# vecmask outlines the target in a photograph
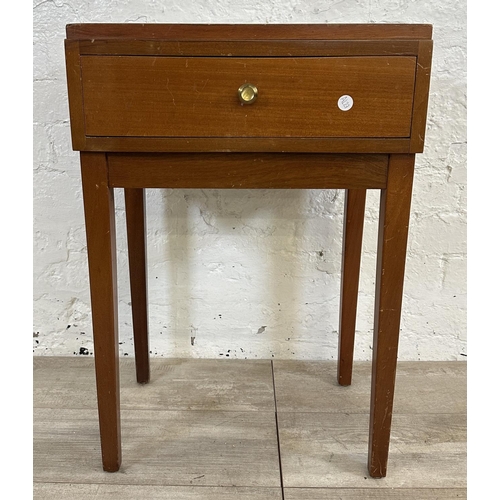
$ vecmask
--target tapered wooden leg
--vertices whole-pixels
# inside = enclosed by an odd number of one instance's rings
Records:
[[[382,477],[386,476],[395,383],[403,287],[414,165],[414,154],[390,155],[389,163],[387,187],[381,194],[377,264],[375,306],[371,401],[368,468],[371,477]]]
[[[120,468],[121,460],[119,371],[117,311],[115,218],[113,191],[108,185],[107,163],[105,153],[81,152],[81,165],[85,219],[87,239],[94,345],[98,408],[103,467],[105,471],[114,472]]]
[[[366,189],[348,189],[345,193],[344,222],[342,258],[341,285],[340,313],[338,359],[338,367],[337,378],[340,385],[346,386],[351,384],[355,333],[356,316],[361,255],[365,205],[366,197]]]
[[[150,380],[148,331],[147,288],[147,261],[145,212],[144,197],[144,189],[126,188],[125,193],[125,199],[129,261],[129,267],[133,324],[136,373],[137,382],[146,383]]]

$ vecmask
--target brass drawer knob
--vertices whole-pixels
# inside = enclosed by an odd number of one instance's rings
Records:
[[[251,104],[255,102],[257,98],[258,94],[258,88],[253,85],[249,83],[245,83],[239,87],[238,92],[238,96],[242,104]]]

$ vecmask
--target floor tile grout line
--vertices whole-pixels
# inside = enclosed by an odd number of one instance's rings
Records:
[[[242,410],[232,409],[203,409],[181,408],[177,409],[173,408],[135,408],[125,407],[121,406],[121,412],[173,412],[188,412],[211,413],[247,413],[256,414],[267,413],[271,414],[277,412],[273,409]],[[97,407],[88,407],[66,406],[57,407],[55,406],[33,406],[33,410],[66,410],[91,411],[96,412],[98,411]],[[313,413],[319,413],[318,411]]]
[[[182,483],[176,484],[148,483],[105,482],[97,482],[69,481],[60,481],[48,480],[46,481],[34,479],[32,484],[43,484],[66,485],[81,485],[114,486],[147,487],[170,488],[170,487],[177,488],[188,488],[237,489],[242,488],[260,490],[282,490],[281,486],[260,486],[241,484],[236,485],[200,484],[195,485]]]
[[[201,412],[210,413],[214,412],[229,413],[277,413],[276,409],[239,410],[231,409],[204,409],[182,408],[177,409],[167,408],[128,408],[122,406],[121,411],[126,412],[142,411],[145,412]],[[323,410],[313,411],[295,410],[285,409],[280,411],[281,414],[317,414],[346,415],[369,415],[369,411],[329,411]],[[462,415],[466,415],[468,411],[464,410],[453,412],[399,412],[393,412],[393,416],[414,416]],[[51,406],[37,406],[35,403],[32,410],[85,410],[98,412],[96,407],[59,406],[61,407]]]
[[[184,487],[189,488],[209,488],[220,489],[224,488],[231,489],[246,488],[268,490],[272,490],[283,489],[278,486],[260,486],[240,484],[236,485],[223,485],[199,484],[195,485],[182,483],[176,484],[148,483],[137,483],[115,482],[111,483],[101,482],[93,482],[66,480],[62,481],[50,480],[42,480],[34,479],[32,484],[79,485],[118,486],[125,486],[142,487],[146,486],[163,488],[170,487],[180,488]],[[362,486],[290,486],[285,489],[290,490],[296,489],[301,490],[374,490],[378,491],[391,490],[405,491],[426,490],[444,490],[448,491],[465,490],[466,486],[461,487],[451,486],[417,486],[413,487],[399,486],[375,486],[374,488]]]
[[[282,500],[285,500],[284,491],[283,473],[282,466],[281,453],[279,433],[278,414],[277,406],[276,387],[275,380],[274,367],[273,360],[271,360],[271,370],[273,386],[273,389],[275,408],[276,432],[277,440],[278,456],[279,464],[280,480],[282,496]]]

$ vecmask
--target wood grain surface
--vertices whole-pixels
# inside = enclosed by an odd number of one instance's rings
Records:
[[[150,378],[149,359],[148,318],[147,270],[146,219],[144,189],[124,189],[126,218],[130,285],[132,313],[134,342],[134,349],[136,365],[136,375],[138,383],[148,383]]]
[[[431,51],[432,25],[378,24],[312,25],[253,25],[107,24],[68,24],[66,45],[73,146],[75,150],[101,151],[186,152],[193,151],[391,153],[422,152],[425,133]],[[236,92],[241,83],[253,80],[261,94],[252,106],[240,106]],[[336,105],[339,96],[353,92],[355,104],[349,112],[341,112]],[[84,100],[82,84],[82,65],[88,65]],[[137,71],[130,67],[130,60],[139,60]],[[376,67],[375,61],[390,63]]]
[[[415,88],[415,94],[412,123],[410,152],[415,153],[423,151],[425,138],[426,129],[427,113],[429,97],[430,79],[432,60],[433,40],[424,40],[419,42],[419,50],[417,60],[417,64]]]
[[[113,190],[108,187],[106,155],[101,153],[91,153],[85,152],[80,155],[88,256],[93,334],[100,432],[102,445],[102,457],[104,470],[112,472],[119,469],[121,461],[120,406],[117,299],[115,211]]]
[[[85,150],[104,152],[233,152],[247,152],[312,153],[350,153],[355,152],[360,154],[369,153],[406,153],[410,151],[410,139],[382,138],[288,138],[284,137],[278,138],[208,138],[204,137],[192,138],[162,138],[140,137],[84,137]]]
[[[303,154],[298,155],[278,153],[255,154],[245,153],[209,153],[205,154],[185,153],[164,154],[108,154],[110,186],[129,188],[141,187],[150,188],[311,188],[333,189],[345,187],[354,188],[384,188],[386,183],[387,155],[349,155]]]
[[[296,57],[319,56],[325,57],[340,56],[396,56],[417,56],[420,46],[418,40],[276,40],[229,40],[209,41],[183,40],[181,45],[178,41],[167,40],[135,39],[99,39],[93,38],[89,40],[72,40],[78,46],[82,55],[123,55],[165,56],[184,57],[190,56],[255,57]]]
[[[409,137],[412,112],[415,75],[415,58],[411,57],[259,58],[215,58],[197,57],[185,58],[126,56],[81,56],[86,136],[157,137]],[[258,99],[252,105],[242,105],[238,99],[237,89],[244,83],[253,83],[259,90]],[[338,107],[339,98],[348,93],[355,103],[347,112]]]
[[[167,24],[155,23],[147,24],[133,23],[123,24],[103,23],[99,24],[91,23],[85,24],[69,24],[66,28],[67,38],[74,39],[116,38],[132,39],[141,38],[147,39],[194,40],[278,40],[283,39],[287,40],[302,39],[310,40],[333,39],[343,40],[384,39],[409,39],[432,38],[432,24],[391,24],[387,23],[355,24],[212,24]]]
[[[431,25],[375,24],[361,25],[230,25],[80,24],[67,26],[66,59],[73,148],[80,150],[89,260],[99,421],[104,470],[117,471],[121,465],[115,239],[113,187],[125,187],[126,195],[138,381],[147,381],[146,261],[143,188],[263,188],[346,189],[357,219],[346,233],[350,249],[343,270],[351,285],[344,287],[342,361],[347,362],[341,382],[350,381],[355,312],[355,285],[360,243],[361,212],[365,189],[382,189],[376,290],[369,448],[369,475],[385,477],[390,436],[414,155],[405,153],[423,151],[432,52]],[[221,445],[207,439],[213,428],[233,423],[248,418],[245,413],[210,423],[214,415],[207,411],[202,425],[194,415],[169,414],[174,431],[157,420],[158,410],[127,414],[134,442],[127,473],[151,451],[149,445],[163,445],[137,480],[148,484],[190,485],[193,471],[178,473],[174,466],[166,479],[154,464],[170,465],[178,455],[182,466],[207,471],[197,477],[203,485],[279,486],[283,471],[276,464],[278,442],[257,432],[256,451],[247,462],[243,454],[252,443],[239,441],[221,463],[207,461],[209,456],[221,456]],[[333,452],[328,461],[340,468],[337,486],[359,484],[351,480],[358,463]],[[64,441],[84,417],[69,409],[52,437]],[[260,90],[257,102],[246,107],[239,102],[237,89],[242,83],[252,83]],[[76,452],[88,459],[90,449],[78,441],[57,456],[56,463],[70,464]],[[171,447],[172,432],[197,435],[197,441]],[[290,477],[306,477],[297,487],[310,485],[304,460],[299,458],[299,469],[283,482],[290,486]],[[295,463],[293,438],[291,447],[282,448],[283,466]],[[322,471],[324,457],[312,463],[314,475],[321,471],[319,486],[332,475]],[[337,104],[341,95],[351,95],[354,105],[345,112]],[[42,446],[42,465],[52,471],[49,450]],[[393,484],[406,486],[398,474],[412,467],[405,458]],[[430,478],[434,465],[432,461],[425,462],[424,474]],[[342,441],[334,437],[334,447],[345,447]],[[41,411],[39,417],[48,421],[50,413]],[[284,414],[282,422],[300,418]],[[275,416],[262,413],[261,419]]]
[[[340,385],[346,386],[351,384],[354,349],[356,318],[362,245],[363,230],[366,198],[366,190],[360,189],[347,189],[345,193],[343,232],[342,244],[341,289],[339,327],[338,362],[337,379]]]
[[[386,477],[387,466],[398,351],[405,265],[414,169],[415,155],[390,155],[389,160],[387,187],[381,191],[375,293],[375,307],[371,408],[369,454],[369,472],[374,477]]]
[[[74,150],[83,150],[85,147],[85,133],[84,112],[81,79],[81,65],[79,47],[78,41],[74,40],[65,40],[66,77],[67,79],[69,110],[71,129],[72,146]]]

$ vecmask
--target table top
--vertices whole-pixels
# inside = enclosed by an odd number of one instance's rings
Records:
[[[120,24],[98,23],[68,24],[66,30],[67,38],[81,40],[91,38],[149,39],[178,40],[321,40],[376,40],[391,39],[395,40],[416,39],[430,39],[432,35],[432,25],[428,24],[271,24],[152,24],[124,23]]]

